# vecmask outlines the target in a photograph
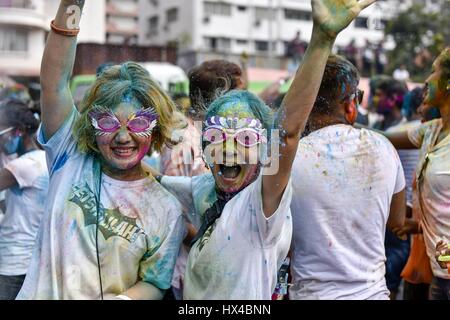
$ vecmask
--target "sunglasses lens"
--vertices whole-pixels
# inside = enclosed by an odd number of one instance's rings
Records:
[[[150,123],[149,120],[143,117],[138,117],[133,119],[128,122],[128,128],[133,132],[142,132],[146,131],[150,127]]]
[[[255,145],[259,143],[259,134],[251,130],[245,130],[236,134],[236,141],[240,144],[246,147],[250,147]]]
[[[364,95],[364,91],[360,90],[358,90],[358,100],[359,104],[362,104]]]
[[[224,140],[224,136],[223,132],[219,129],[215,128],[209,128],[211,129],[207,129],[203,134],[203,140],[207,141],[213,144],[222,143]]]
[[[111,117],[103,117],[98,120],[98,125],[102,130],[109,131],[114,131],[121,127],[120,126],[120,123],[115,119]]]

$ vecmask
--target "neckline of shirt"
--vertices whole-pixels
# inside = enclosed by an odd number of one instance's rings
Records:
[[[126,188],[135,187],[140,187],[145,185],[149,185],[153,183],[153,178],[151,177],[145,177],[141,179],[137,180],[130,181],[118,180],[111,177],[110,177],[104,173],[102,173],[102,184],[105,183],[116,186],[121,187],[128,187]]]

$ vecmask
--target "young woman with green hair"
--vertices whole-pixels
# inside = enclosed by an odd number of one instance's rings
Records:
[[[27,276],[18,299],[161,299],[164,291],[169,288],[175,262],[184,233],[180,203],[143,168],[142,158],[153,149],[159,150],[168,139],[174,129],[182,125],[183,119],[169,98],[142,67],[132,62],[110,67],[101,73],[81,104],[80,112],[75,108],[69,89],[69,81],[75,57],[76,37],[84,1],[76,0],[62,0],[56,17],[52,24],[43,58],[41,72],[42,96],[42,126],[37,136],[46,151],[50,175],[50,184],[44,217],[37,239],[37,244]]]
[[[291,169],[301,135],[316,98],[327,61],[337,35],[366,7],[375,0],[311,0],[314,25],[311,40],[301,65],[274,121],[267,106],[253,94],[245,91],[231,91],[215,100],[208,107],[202,133],[205,161],[210,166],[212,175],[191,178],[187,177],[162,177],[160,182],[177,195],[190,214],[190,220],[199,230],[188,257],[184,286],[184,299],[270,299],[277,283],[277,272],[288,252],[292,234],[292,225],[290,209],[292,190],[290,182]],[[262,152],[269,141],[276,146],[267,159],[262,158]],[[269,129],[280,129],[279,142],[274,135],[266,134]],[[264,167],[266,160],[271,164]]]

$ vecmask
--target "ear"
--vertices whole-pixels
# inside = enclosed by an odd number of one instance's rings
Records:
[[[353,99],[349,102],[347,102],[344,104],[345,112],[345,118],[347,121],[349,123],[353,125],[356,121],[358,113],[357,106],[355,99]]]

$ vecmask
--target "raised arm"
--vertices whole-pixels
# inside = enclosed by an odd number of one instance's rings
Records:
[[[50,139],[64,121],[70,112],[73,105],[73,99],[69,87],[69,83],[74,63],[76,50],[76,36],[66,36],[59,34],[52,30],[49,34],[45,48],[41,66],[41,84],[42,88],[41,99],[41,107],[43,128],[46,139]],[[59,29],[74,30],[78,29],[82,10],[84,4],[84,0],[61,0],[59,8],[54,22],[54,26]]]
[[[275,175],[263,175],[263,203],[265,216],[269,217],[276,211],[289,180],[292,165],[297,149],[300,137],[313,106],[320,87],[324,70],[335,40],[340,31],[347,27],[360,11],[377,0],[311,0],[313,17],[313,29],[311,39],[301,65],[286,96],[283,101],[281,111],[278,118],[278,124],[282,132],[280,145],[279,170]],[[273,162],[278,160],[272,155]]]

